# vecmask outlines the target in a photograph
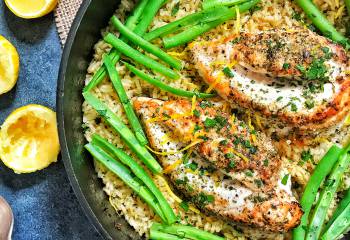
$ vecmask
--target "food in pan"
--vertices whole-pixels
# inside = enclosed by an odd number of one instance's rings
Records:
[[[350,115],[349,41],[346,37],[346,23],[349,19],[346,7],[349,1],[314,1],[226,0],[181,1],[143,0],[136,2],[122,0],[120,6],[103,33],[103,39],[96,44],[94,58],[89,67],[84,90],[83,127],[88,143],[86,147],[93,157],[97,174],[102,180],[111,204],[142,237],[153,239],[339,239],[349,230],[350,140]]]

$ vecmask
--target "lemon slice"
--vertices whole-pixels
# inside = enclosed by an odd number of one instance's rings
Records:
[[[57,4],[58,0],[5,0],[5,3],[12,12],[19,17],[28,19],[37,18],[41,17],[47,14],[53,10]]]
[[[59,153],[60,148],[59,144],[55,112],[43,106],[32,104],[20,108],[11,113],[2,125],[0,132],[0,158],[4,163],[7,166],[12,169],[17,173],[28,173],[43,169],[52,163],[57,161],[57,157]]]
[[[15,47],[6,39],[2,36],[0,34],[0,95],[9,91],[13,88],[17,81],[19,72],[19,56]]]

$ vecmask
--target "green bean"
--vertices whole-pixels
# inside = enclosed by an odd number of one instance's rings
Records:
[[[89,92],[84,92],[83,95],[88,104],[92,106],[105,121],[119,134],[121,138],[124,142],[137,156],[152,172],[156,174],[161,172],[162,168],[159,164],[144,146],[141,145],[136,138],[129,128],[120,120],[118,116],[111,111],[107,106]]]
[[[160,207],[159,203],[151,192],[145,186],[141,185],[139,179],[133,177],[129,169],[128,169],[121,163],[115,160],[109,155],[99,147],[90,143],[85,145],[85,147],[91,154],[95,159],[101,163],[108,169],[117,175],[120,179],[140,196],[154,211],[164,222],[166,219]]]
[[[138,35],[137,35],[127,28],[121,23],[117,17],[113,16],[112,18],[112,22],[122,35],[126,37],[129,41],[147,51],[165,62],[171,66],[178,70],[181,70],[182,66],[182,62],[176,59],[175,59],[163,51],[158,47],[148,42]]]
[[[228,20],[233,18],[236,17],[236,8],[237,6],[240,13],[242,13],[247,11],[259,2],[261,0],[250,0],[250,1],[240,4],[234,7],[230,8],[231,11],[229,13],[221,15],[220,19],[203,24],[198,24],[180,33],[170,37],[167,37],[163,38],[164,47],[167,49],[185,44],[191,41],[200,35],[214,28]]]
[[[214,8],[202,11],[197,12],[186,16],[182,18],[175,21],[171,22],[152,31],[144,35],[144,39],[148,41],[151,41],[159,37],[162,37],[169,34],[174,33],[179,30],[185,27],[189,27],[189,26],[216,20],[220,18],[222,17],[220,16],[230,11],[227,7],[214,7]]]
[[[350,0],[345,0],[345,4],[347,9],[348,15],[350,15]]]
[[[217,6],[232,6],[246,1],[248,0],[204,0],[202,4],[203,9],[208,9]]]
[[[156,231],[162,232],[179,236],[179,237],[191,239],[196,240],[224,240],[224,238],[218,236],[208,232],[198,229],[194,227],[177,224],[171,225],[162,225],[158,223],[153,223],[151,230]]]
[[[176,221],[176,216],[173,211],[171,207],[161,192],[154,183],[150,176],[147,173],[137,162],[120,149],[119,149],[100,136],[95,134],[92,138],[92,143],[106,151],[111,154],[111,156],[116,158],[120,160],[124,165],[128,166],[131,170],[148,188],[153,194],[159,203],[162,210],[167,220],[166,223],[171,224]]]
[[[338,187],[340,183],[341,177],[343,176],[344,172],[348,167],[350,162],[350,144],[342,153],[339,159],[333,168],[329,176],[324,183],[324,187],[320,194],[318,201],[312,215],[306,236],[306,240],[317,239],[320,237],[321,231],[331,202]]]
[[[325,36],[343,45],[347,48],[348,48],[350,44],[348,39],[336,30],[334,26],[330,23],[324,15],[315,5],[311,0],[295,0],[298,5],[303,9],[307,16],[313,23],[322,33]]]
[[[307,184],[303,194],[301,198],[300,203],[304,212],[303,216],[302,216],[300,225],[293,230],[293,239],[304,239],[308,223],[308,219],[310,211],[319,189],[321,184],[329,173],[330,173],[333,167],[339,158],[340,154],[342,153],[342,149],[334,145],[333,145],[323,157],[320,161],[316,167]]]
[[[184,238],[169,234],[154,230],[151,229],[150,232],[150,239],[155,240],[186,240],[186,238]]]
[[[344,197],[340,203],[339,203],[337,208],[333,214],[331,219],[328,222],[326,226],[323,230],[323,232],[327,231],[331,225],[332,225],[336,218],[338,218],[338,217],[350,203],[350,187],[346,192],[344,196]]]
[[[174,79],[178,79],[180,77],[177,73],[161,64],[149,57],[141,53],[119,39],[115,36],[113,34],[109,33],[104,38],[105,41],[109,43],[115,48],[125,55],[126,56],[143,65],[170,78]]]
[[[153,20],[155,16],[163,4],[167,2],[167,0],[150,0],[149,4],[147,4],[147,7],[141,16],[139,20],[139,23],[134,30],[134,34],[135,33],[138,35],[143,36],[147,30],[148,27]]]
[[[164,1],[154,0],[140,0],[140,2],[133,11],[132,15],[126,20],[125,26],[130,29],[134,31],[137,35],[143,36],[147,30],[153,19],[160,8],[164,3]],[[105,67],[102,65],[94,75],[92,79],[86,87],[84,88],[83,92],[89,91],[99,84],[106,76],[107,74]],[[120,60],[121,54],[116,49],[112,49],[109,54],[112,60],[113,64],[115,64]],[[126,41],[125,37],[121,36],[121,41]]]
[[[330,240],[337,239],[347,231],[350,227],[350,203],[348,203],[344,208],[342,212],[335,218],[333,222],[321,237],[321,240]]]
[[[198,96],[200,98],[209,98],[217,96],[214,94],[203,93],[199,93],[191,91],[181,90],[183,89],[174,88],[164,83],[158,79],[153,78],[135,67],[125,62],[124,63],[129,70],[142,79],[147,82],[159,88],[164,91],[171,93],[175,95],[184,97],[191,98],[194,96]]]
[[[119,97],[120,101],[122,104],[130,124],[134,132],[136,137],[142,145],[146,145],[148,142],[146,136],[138,119],[122,84],[119,76],[117,71],[114,66],[109,56],[107,54],[104,58],[104,64],[106,68],[113,86]]]
[[[138,21],[146,7],[149,0],[141,0],[139,4],[136,7],[133,12],[127,19],[125,23],[125,26],[131,30],[134,30]],[[89,91],[99,84],[107,75],[107,72],[103,64],[97,71],[94,75],[92,79],[89,83],[83,90],[84,92]],[[112,60],[113,64],[116,64],[119,60],[121,55],[120,54],[116,49],[112,49],[108,54]],[[148,25],[146,26],[147,23],[139,23],[142,24],[145,29],[147,29]],[[126,38],[122,36],[120,40],[126,41]]]

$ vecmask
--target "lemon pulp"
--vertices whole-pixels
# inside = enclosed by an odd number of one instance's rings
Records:
[[[28,105],[13,112],[5,121],[1,129],[0,136],[0,157],[4,163],[6,165],[17,173],[33,172],[45,168],[51,163],[57,161],[57,156],[59,152],[59,143],[56,122],[56,114],[49,109],[39,105]]]

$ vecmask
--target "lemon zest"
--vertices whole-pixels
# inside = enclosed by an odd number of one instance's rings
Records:
[[[350,113],[346,118],[344,122],[344,126],[349,126],[350,124]]]
[[[154,150],[150,147],[146,145],[146,148],[150,150],[152,153],[163,156],[169,155],[173,155],[184,151],[204,141],[202,139],[198,139],[200,140],[197,140],[191,143],[185,147],[177,151],[163,152],[159,152]]]
[[[243,159],[244,161],[249,162],[250,160],[245,156],[239,152],[232,148],[232,149],[229,150],[231,151],[236,155]]]
[[[161,121],[164,121],[172,119],[177,119],[185,117],[188,117],[192,115],[188,113],[183,113],[185,114],[174,114],[170,115],[170,119],[169,117],[156,117],[147,119],[146,122],[149,123]]]
[[[248,124],[250,131],[253,131],[254,129],[254,127],[251,122],[251,116],[249,112],[248,115]],[[257,142],[256,135],[251,133],[250,135],[253,142],[254,143],[256,144]]]
[[[263,129],[260,118],[258,115],[258,114],[255,113],[254,116],[255,116],[256,124],[259,128],[261,131]]]
[[[222,76],[223,76],[223,72],[221,71],[220,71],[215,80],[212,84],[210,84],[209,88],[204,92],[209,93],[210,93],[216,85],[220,82],[221,82]]]
[[[345,5],[342,5],[338,10],[335,15],[335,19],[337,19],[342,16]]]
[[[234,124],[236,117],[234,113],[231,115],[231,120],[232,124]]]
[[[195,108],[196,108],[196,102],[197,98],[195,94],[192,98],[191,113],[190,112],[191,116],[193,116]]]
[[[186,52],[184,51],[180,52],[181,53],[177,52],[168,52],[166,53],[172,56],[176,56],[180,57],[186,55]]]
[[[119,210],[116,206],[112,201],[112,196],[109,196],[109,201],[112,206],[115,210],[117,212],[119,212]]]
[[[163,177],[159,175],[155,175],[155,177],[159,180],[163,182],[165,188],[171,197],[178,203],[180,203],[184,201],[176,195],[171,189],[168,183]],[[189,209],[197,214],[201,213],[200,212],[198,209],[190,205],[189,204]]]
[[[171,172],[175,169],[183,162],[182,159],[179,159],[177,160],[172,164],[166,167],[163,171],[163,173],[167,173],[166,174]]]

